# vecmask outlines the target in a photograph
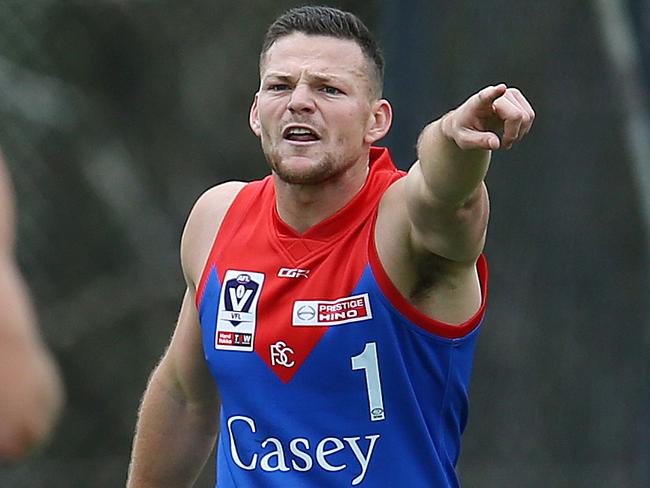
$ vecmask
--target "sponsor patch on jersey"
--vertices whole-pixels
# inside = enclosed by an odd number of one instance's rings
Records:
[[[264,274],[255,272],[234,270],[227,270],[224,278],[219,300],[215,340],[215,349],[253,352],[257,315],[257,307],[264,280]]]
[[[292,326],[331,326],[371,319],[372,315],[369,297],[367,293],[331,301],[315,300],[301,300],[294,302],[292,317]]]
[[[309,278],[310,269],[292,268],[287,268],[283,267],[278,270],[277,276],[284,278]]]

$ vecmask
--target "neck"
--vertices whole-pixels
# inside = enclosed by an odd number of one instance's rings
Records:
[[[352,200],[365,183],[370,167],[366,164],[354,166],[344,173],[327,181],[313,185],[298,185],[284,182],[274,173],[274,177],[276,196],[276,203],[279,216],[285,223],[300,233],[304,233],[308,229],[334,214]]]

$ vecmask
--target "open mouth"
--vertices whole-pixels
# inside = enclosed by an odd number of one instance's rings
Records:
[[[306,126],[301,126],[294,125],[286,127],[283,133],[283,139],[294,142],[312,142],[320,140],[320,135],[316,131],[311,128]]]

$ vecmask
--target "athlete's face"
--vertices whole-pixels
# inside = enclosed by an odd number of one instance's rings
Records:
[[[271,169],[285,182],[297,184],[317,184],[333,178],[358,164],[367,164],[369,146],[387,133],[391,120],[391,110],[387,100],[379,100],[371,94],[370,67],[360,48],[354,41],[323,36],[308,36],[301,33],[295,33],[278,39],[266,53],[261,66],[261,85],[251,108],[250,123],[252,130],[261,140],[262,147]]]

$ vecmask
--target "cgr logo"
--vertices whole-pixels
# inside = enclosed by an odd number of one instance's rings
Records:
[[[301,278],[299,277],[308,278],[310,270],[306,269],[294,268],[283,268],[285,267],[279,269],[277,276],[283,278]]]

